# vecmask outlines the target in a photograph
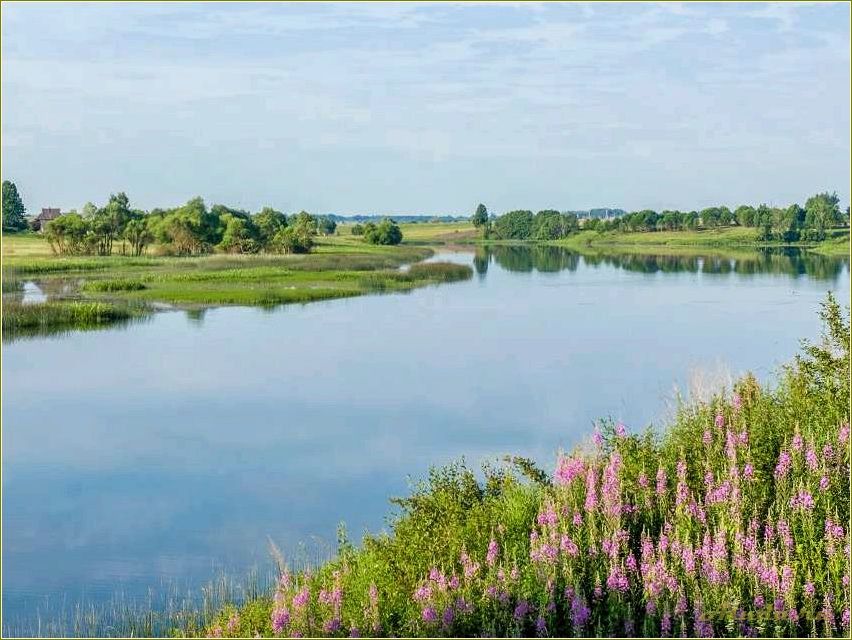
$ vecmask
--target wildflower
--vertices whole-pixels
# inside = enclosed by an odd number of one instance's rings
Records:
[[[211,633],[212,637],[217,638],[221,637],[223,633],[221,626],[217,625],[216,626],[215,625],[211,631]]]
[[[271,616],[272,627],[275,634],[280,634],[289,623],[290,621],[290,614],[286,609],[280,608],[282,609],[273,609]]]
[[[839,430],[838,435],[838,443],[844,447],[849,440],[850,432],[850,426],[848,422],[842,424]]]
[[[352,626],[350,630],[349,637],[352,638],[360,638],[361,636],[360,630],[356,626]]]
[[[749,480],[753,478],[754,474],[754,466],[750,463],[746,463],[743,470],[743,476]]]
[[[835,454],[834,449],[831,444],[825,444],[823,448],[823,456],[827,463],[833,460]]]
[[[811,494],[805,490],[801,490],[790,500],[790,506],[795,509],[803,509],[809,511],[813,509],[815,503]]]
[[[647,489],[649,485],[649,481],[647,475],[643,472],[641,472],[638,477],[638,482],[639,486],[643,489]]]
[[[626,427],[623,423],[619,421],[616,425],[615,430],[616,436],[623,439],[626,435]]]
[[[303,587],[293,598],[292,604],[294,608],[301,608],[305,607],[308,603],[310,598],[310,593],[307,587]]]
[[[521,600],[515,608],[514,613],[514,617],[517,621],[521,621],[528,614],[530,610],[530,606],[525,600]]]
[[[666,637],[671,634],[672,626],[671,617],[667,610],[662,616],[660,629],[661,635]]]
[[[712,441],[712,435],[710,430],[705,430],[702,437],[702,441],[705,446],[709,447]]]
[[[576,595],[574,595],[571,600],[571,620],[575,630],[579,630],[588,622],[591,613],[590,609],[582,598]]]
[[[590,465],[587,471],[586,478],[586,489],[585,508],[587,512],[592,512],[595,508],[597,504],[597,491],[596,486],[597,474],[595,468]]]
[[[786,451],[782,451],[779,456],[779,459],[775,471],[775,475],[776,479],[780,479],[785,478],[790,469],[791,463],[791,455]]]
[[[725,421],[724,417],[722,413],[717,413],[715,417],[714,424],[715,422],[715,427],[720,430],[724,427],[725,423]]]
[[[546,621],[542,616],[538,616],[536,620],[536,631],[539,636],[545,636],[547,633]]]
[[[454,619],[455,612],[452,607],[447,607],[444,611],[442,617],[442,621],[443,625],[447,628],[451,626]]]
[[[624,573],[621,568],[617,566],[613,566],[606,580],[607,588],[613,591],[624,592],[628,590],[629,586],[629,582],[627,577]]]
[[[848,631],[850,627],[850,611],[849,607],[845,607],[841,615],[842,627]]]
[[[796,607],[791,607],[788,612],[788,617],[791,623],[796,624],[799,620],[799,616]]]
[[[436,610],[431,606],[426,606],[422,611],[421,616],[423,621],[430,624],[437,621],[438,617]]]
[[[831,603],[831,598],[830,594],[826,593],[823,601],[822,618],[825,626],[826,636],[835,628],[834,612]]]
[[[582,522],[582,517],[581,513],[578,511],[574,513],[573,518],[573,524],[578,527],[581,526]]]
[[[792,447],[794,451],[799,452],[803,449],[803,439],[797,428],[794,436],[792,440]]]
[[[414,596],[414,600],[418,602],[424,602],[429,601],[432,595],[432,591],[431,587],[427,584],[423,584],[415,590]]]
[[[226,625],[227,631],[232,634],[235,632],[239,624],[240,619],[238,613],[235,613],[230,616]]]
[[[602,435],[599,430],[597,425],[594,430],[593,437],[594,444],[599,448],[601,448],[603,444],[603,440]]]
[[[449,589],[453,590],[458,588],[459,586],[459,580],[458,576],[454,575],[447,581],[447,585]]]
[[[560,456],[558,461],[556,470],[554,476],[555,481],[557,485],[568,486],[576,478],[582,476],[585,470],[585,466],[582,459],[573,457],[566,457]]]
[[[764,608],[765,604],[765,599],[763,595],[759,594],[754,598],[753,602],[756,609],[760,609]]]
[[[741,409],[742,405],[742,399],[739,393],[734,393],[732,399],[732,405],[736,413]]]
[[[687,602],[685,597],[681,594],[678,598],[675,605],[674,612],[676,616],[681,616],[686,613],[687,609]]]
[[[806,452],[805,457],[808,467],[812,472],[818,468],[818,459],[815,450],[811,447],[809,447]]]
[[[819,483],[820,490],[823,492],[827,491],[829,487],[830,482],[828,477],[826,476],[822,476]]]
[[[341,623],[340,619],[336,617],[326,622],[323,625],[323,630],[327,633],[333,634],[337,632],[341,627]]]
[[[809,581],[805,583],[803,588],[803,592],[808,599],[813,598],[815,591],[815,587],[812,582]]]
[[[656,476],[656,493],[659,498],[664,495],[666,491],[667,482],[667,478],[665,470],[661,467],[659,467]]]
[[[476,575],[480,567],[478,563],[474,562],[466,552],[462,552],[460,558],[464,574],[466,579],[471,579]]]

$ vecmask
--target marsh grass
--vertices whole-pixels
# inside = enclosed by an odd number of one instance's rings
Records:
[[[18,336],[58,332],[76,329],[92,329],[132,320],[143,316],[146,312],[145,308],[107,302],[64,301],[51,301],[34,304],[25,304],[18,302],[9,301],[3,303],[2,323],[4,339],[12,339]]]

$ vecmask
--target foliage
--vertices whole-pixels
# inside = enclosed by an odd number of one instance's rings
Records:
[[[516,210],[504,214],[498,217],[493,223],[492,234],[494,238],[508,240],[527,240],[531,238],[533,233],[533,215],[531,211],[527,210]]]
[[[26,210],[15,183],[5,179],[2,183],[2,230],[5,232],[10,232],[23,230],[27,228],[27,223],[25,218]]]
[[[489,220],[489,215],[487,209],[484,204],[480,203],[477,207],[475,212],[471,218],[472,224],[477,228],[486,228],[488,224]]]
[[[363,235],[366,241],[371,244],[382,245],[397,245],[401,242],[403,237],[402,232],[396,223],[387,217],[377,224],[365,223]]]

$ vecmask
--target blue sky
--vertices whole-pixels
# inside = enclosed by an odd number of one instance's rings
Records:
[[[253,210],[268,204],[286,211],[304,209],[321,213],[470,213],[481,200],[496,213],[517,208],[581,209],[596,206],[693,209],[716,204],[803,202],[814,191],[836,190],[848,205],[850,165],[850,8],[848,4],[559,4],[549,3],[183,4],[46,4],[2,3],[2,172],[17,183],[30,212],[44,206],[78,207],[124,189],[137,207],[172,206],[195,196]]]

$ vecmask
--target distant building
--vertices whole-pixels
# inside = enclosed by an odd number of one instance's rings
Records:
[[[47,223],[62,215],[60,208],[42,208],[40,214],[35,218],[39,231],[43,232]]]

